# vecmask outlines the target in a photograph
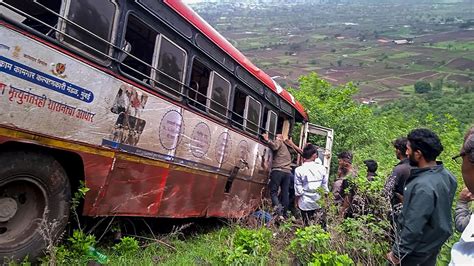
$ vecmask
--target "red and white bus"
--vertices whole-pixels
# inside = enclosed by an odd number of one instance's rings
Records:
[[[5,258],[37,257],[45,246],[38,230],[42,223],[56,223],[53,234],[58,236],[64,229],[69,217],[71,194],[82,180],[90,190],[86,194],[82,214],[86,216],[127,216],[183,218],[188,217],[238,217],[249,214],[259,203],[268,180],[272,154],[260,137],[266,130],[273,138],[278,127],[288,134],[296,123],[303,123],[302,136],[311,130],[305,110],[293,97],[250,61],[180,0],[2,0],[0,5],[0,262]],[[321,128],[323,133],[332,138],[332,130]]]

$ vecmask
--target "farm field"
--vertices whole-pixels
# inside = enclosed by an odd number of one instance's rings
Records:
[[[395,98],[410,95],[409,87],[419,80],[433,82],[441,80],[450,86],[474,87],[474,22],[473,1],[396,1],[392,3],[385,1],[338,1],[343,4],[332,4],[327,1],[298,1],[288,4],[284,1],[279,4],[274,3],[249,5],[241,4],[233,5],[224,1],[220,4],[210,4],[202,3],[193,7],[204,18],[256,64],[285,87],[298,87],[298,77],[314,72],[333,84],[338,85],[353,82],[359,87],[358,100],[373,100],[382,104]],[[393,40],[402,40],[400,45]]]

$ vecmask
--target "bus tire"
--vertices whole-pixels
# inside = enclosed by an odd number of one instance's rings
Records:
[[[32,261],[44,254],[47,244],[55,243],[63,232],[68,221],[71,195],[70,188],[70,183],[64,169],[52,156],[35,152],[5,152],[0,154],[0,265],[12,261],[22,260],[26,257]]]

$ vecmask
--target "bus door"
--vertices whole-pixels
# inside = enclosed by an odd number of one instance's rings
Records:
[[[299,147],[302,149],[308,142],[318,146],[318,158],[321,159],[323,165],[326,169],[327,176],[329,177],[331,160],[334,131],[333,129],[320,126],[308,123],[306,123],[301,127]],[[302,159],[299,155],[298,163],[300,164]]]

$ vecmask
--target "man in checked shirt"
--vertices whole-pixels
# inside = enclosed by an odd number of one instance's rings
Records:
[[[321,219],[320,223],[325,227],[324,218],[324,213],[318,201],[321,197],[319,193],[321,187],[325,193],[329,193],[328,184],[328,178],[325,173],[325,167],[322,165],[314,162],[318,155],[317,148],[311,144],[307,144],[303,150],[303,164],[295,169],[295,186],[296,204],[300,210],[302,215],[303,221],[306,226],[311,222],[316,214]]]

